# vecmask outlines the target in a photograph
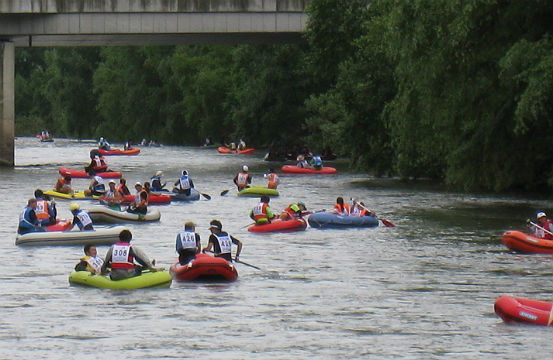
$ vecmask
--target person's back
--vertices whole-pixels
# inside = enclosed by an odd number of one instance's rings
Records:
[[[193,182],[190,178],[187,171],[183,169],[180,179],[176,181],[174,185],[179,187],[175,189],[178,191],[176,192],[182,193],[186,195],[190,195],[191,191],[191,189],[195,187],[194,186]]]
[[[22,235],[31,232],[45,231],[45,229],[40,226],[40,222],[36,215],[35,211],[37,204],[36,199],[32,198],[28,200],[27,205],[20,214],[19,219],[19,223],[17,232]]]
[[[242,170],[242,172],[238,173],[234,178],[233,180],[237,187],[238,191],[240,191],[248,187],[252,180],[252,176],[247,173],[249,169],[247,165],[243,165]]]
[[[109,249],[104,260],[101,270],[102,274],[106,274],[108,268],[111,268],[110,275],[111,280],[121,280],[140,275],[144,268],[150,269],[152,271],[158,271],[153,266],[146,254],[136,247],[132,245],[131,246],[132,234],[129,230],[123,230],[119,236],[119,242],[112,245]],[[141,266],[134,266],[135,259]]]
[[[321,170],[323,166],[323,163],[321,157],[318,155],[314,155],[312,159],[312,167],[316,170]]]
[[[271,210],[269,206],[269,196],[262,196],[260,201],[250,212],[250,217],[254,220],[257,225],[268,224],[273,217],[274,219],[274,215]]]
[[[80,205],[76,203],[72,203],[70,206],[70,210],[74,217],[71,227],[67,231],[71,230],[76,224],[81,231],[90,231],[94,230],[92,220],[89,215],[85,210],[80,210]]]
[[[200,235],[195,232],[195,224],[191,222],[187,222],[185,225],[184,230],[177,235],[176,242],[176,250],[179,255],[179,263],[182,265],[186,264],[195,258],[196,254],[201,251],[200,240]]]
[[[280,181],[278,176],[274,171],[272,168],[269,170],[269,174],[267,175],[268,181],[268,185],[267,185],[269,189],[277,189],[278,185]]]
[[[350,214],[350,209],[348,204],[344,202],[342,197],[338,197],[335,206],[334,204],[334,209],[333,209],[336,214],[344,216],[349,216]]]
[[[73,192],[72,188],[71,187],[71,177],[68,175],[63,176],[65,177],[60,177],[57,181],[55,187],[55,191],[60,193],[67,194],[72,194]]]
[[[34,191],[35,198],[37,201],[37,206],[35,210],[36,217],[38,218],[42,225],[52,225],[56,223],[57,211],[54,201],[50,205],[44,197],[42,190],[38,189]]]

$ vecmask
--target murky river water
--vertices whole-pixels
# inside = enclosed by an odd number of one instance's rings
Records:
[[[263,162],[261,152],[253,155],[221,155],[214,149],[183,147],[144,148],[138,157],[107,157],[110,168],[122,170],[129,184],[149,179],[157,170],[164,170],[164,180],[175,181],[184,167],[188,170],[199,191],[211,195],[213,200],[160,206],[162,217],[160,223],[131,225],[135,244],[166,268],[176,259],[174,240],[186,220],[195,221],[205,246],[208,236],[208,223],[213,218],[221,219],[224,229],[244,242],[241,260],[262,268],[264,272],[238,264],[239,280],[233,283],[174,283],[167,289],[115,291],[70,286],[67,277],[83,252],[81,246],[21,247],[14,245],[18,215],[36,188],[49,189],[55,183],[59,166],[78,168],[89,162],[88,151],[95,144],[61,139],[46,145],[31,137],[16,140],[16,168],[0,168],[0,271],[0,358],[11,359],[183,358],[216,359],[351,359],[355,358],[458,359],[539,359],[549,357],[553,348],[551,328],[505,324],[493,313],[493,303],[501,293],[552,301],[552,256],[510,254],[501,243],[500,236],[507,229],[520,229],[536,209],[553,210],[550,201],[517,197],[497,197],[444,192],[431,187],[400,185],[349,172],[345,162],[333,162],[340,174],[327,176],[281,176],[280,197],[271,200],[272,209],[280,210],[292,201],[304,200],[310,210],[330,209],[337,196],[361,198],[382,217],[396,224],[396,228],[352,229],[348,231],[308,229],[303,232],[264,235],[248,233],[245,226],[251,222],[247,214],[258,200],[238,197],[231,179],[244,163],[249,165],[255,184],[266,184],[262,176],[270,165],[279,168],[281,164]],[[59,217],[70,218],[69,202],[57,201]],[[72,186],[83,190],[89,181],[75,179]],[[108,246],[98,246],[99,253],[103,256]],[[232,189],[225,197],[219,195],[223,189]]]

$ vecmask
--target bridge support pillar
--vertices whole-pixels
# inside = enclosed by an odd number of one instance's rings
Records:
[[[8,42],[0,42],[0,166],[14,166],[14,130],[15,108],[15,91],[14,87],[15,83],[15,44]]]

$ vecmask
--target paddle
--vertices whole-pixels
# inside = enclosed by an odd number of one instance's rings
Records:
[[[389,221],[385,219],[376,217],[387,227],[395,227],[395,225]],[[358,205],[365,210],[369,212],[373,212],[371,211],[361,204],[357,202]],[[354,199],[349,199],[352,200]]]
[[[220,194],[220,196],[224,196],[231,190],[227,189],[225,190],[223,190]]]
[[[553,233],[547,230],[541,226],[537,224],[532,222],[533,221],[528,221],[528,223],[536,227],[541,229],[545,232],[551,235],[553,235]]]
[[[207,200],[211,200],[211,196],[209,194],[203,193],[199,193]]]
[[[269,274],[274,277],[279,278],[279,273],[276,271],[268,271],[261,268],[257,266],[244,262],[240,260],[235,260],[235,262],[237,262],[253,268],[255,269],[263,272]]]
[[[553,322],[553,307],[552,307],[549,317],[548,323],[547,324],[548,326],[552,324]]]

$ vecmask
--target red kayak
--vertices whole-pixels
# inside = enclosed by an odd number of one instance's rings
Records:
[[[71,221],[63,219],[57,219],[56,223],[57,224],[45,226],[48,232],[55,231],[64,231],[68,229],[72,223]]]
[[[102,149],[98,149],[99,153],[102,155],[106,156],[125,155],[137,155],[140,153],[140,149],[136,148],[131,149],[127,150],[115,149],[108,150]]]
[[[494,309],[497,315],[501,317],[506,322],[512,322],[529,323],[539,325],[551,326],[550,320],[552,313],[552,308],[553,304],[549,302],[507,296],[503,295],[497,299],[494,305]]]
[[[284,173],[309,174],[333,174],[338,173],[336,169],[332,167],[323,167],[322,169],[318,170],[307,168],[301,168],[297,166],[293,165],[284,165],[280,170]]]
[[[169,204],[171,201],[171,196],[167,195],[161,195],[163,194],[158,195],[150,194],[148,197],[148,203],[149,205],[162,204]],[[124,197],[126,202],[130,202],[134,201],[136,196],[132,195],[127,195]]]
[[[267,224],[259,225],[253,225],[248,228],[248,231],[253,232],[282,232],[301,231],[306,229],[307,225],[306,221],[303,219],[298,219],[284,220],[276,219]]]
[[[526,234],[520,231],[508,231],[503,234],[502,239],[503,244],[510,249],[516,251],[524,253],[538,253],[553,254],[553,240],[541,239],[528,234]]]
[[[241,150],[233,150],[229,148],[224,146],[222,146],[218,147],[218,153],[230,154],[228,153],[237,154],[247,154],[252,153],[256,150],[253,148],[249,148]]]
[[[177,262],[170,267],[170,271],[174,279],[181,281],[208,280],[214,280],[233,281],[237,279],[238,275],[237,271],[233,264],[220,257],[216,257],[205,254],[197,254],[195,259],[184,266]]]
[[[69,175],[73,178],[89,178],[91,177],[86,171],[82,170],[77,170],[65,168],[59,168],[59,172],[62,176],[67,175]],[[103,178],[117,178],[117,179],[122,177],[122,173],[120,172],[101,172],[95,174]]]

